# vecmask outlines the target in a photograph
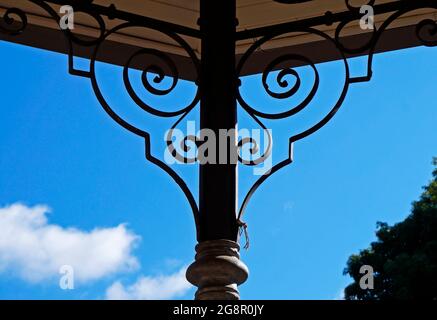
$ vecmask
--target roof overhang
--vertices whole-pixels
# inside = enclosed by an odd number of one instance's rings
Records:
[[[315,0],[294,4],[284,4],[271,0],[237,0],[238,31],[252,34],[246,30],[255,30],[268,26],[306,20],[324,16],[328,10],[334,14],[348,11],[345,0]],[[169,38],[147,28],[131,28],[118,31],[107,41],[107,51],[97,59],[116,65],[124,65],[126,61],[126,52],[133,52],[145,47],[155,48],[168,54],[174,59],[180,70],[180,77],[193,80],[193,74],[190,67],[190,60],[186,52]],[[57,52],[66,53],[68,48],[56,21],[37,5],[28,0],[0,0],[0,16],[3,16],[8,8],[21,8],[27,15],[28,25],[22,34],[15,36],[0,34],[0,39]],[[130,14],[152,18],[192,30],[198,31],[199,5],[200,0],[95,0],[92,4],[107,8],[113,4],[120,11]],[[307,54],[316,63],[338,59],[338,54],[329,49],[330,44],[319,37],[309,34],[295,32],[280,36],[264,44],[261,50],[255,53],[249,66],[243,70],[244,74],[252,74],[262,72],[260,61],[276,56],[285,51]],[[376,48],[376,52],[393,50],[417,46],[421,44],[415,33],[417,23],[425,19],[436,20],[437,10],[431,8],[417,10],[405,13],[390,25]],[[344,28],[341,35],[344,42],[350,47],[359,46],[369,38],[368,30],[362,30],[358,22],[349,24]],[[75,34],[79,34],[83,37],[96,37],[97,27],[96,21],[91,17],[80,13],[75,16]],[[256,41],[256,31],[254,37],[238,40],[236,52],[238,58]],[[200,56],[200,39],[194,35],[186,34],[182,36],[196,54]],[[87,58],[91,56],[92,48],[81,46],[74,49],[74,55]],[[321,24],[316,28],[333,37],[338,22],[331,25]],[[109,29],[124,22],[120,19],[110,19],[104,15],[105,24]],[[388,17],[389,13],[374,16],[377,27]],[[58,13],[60,6],[54,2],[65,3],[70,1],[46,1]],[[375,5],[404,1],[376,0]],[[362,3],[366,1],[350,1],[350,3]]]

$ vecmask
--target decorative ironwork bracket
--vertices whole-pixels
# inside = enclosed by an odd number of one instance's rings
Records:
[[[383,34],[396,19],[409,12],[424,8],[437,9],[436,1],[423,0],[407,1],[394,1],[384,4],[374,5],[374,0],[366,3],[373,6],[375,15],[388,15],[384,22],[374,28],[367,42],[355,48],[347,47],[342,41],[342,32],[346,26],[362,18],[358,8],[351,5],[349,0],[345,0],[347,11],[337,13],[327,12],[322,16],[236,32],[235,41],[259,38],[242,56],[235,69],[235,78],[240,77],[247,62],[262,45],[273,39],[289,33],[302,32],[317,36],[331,44],[337,51],[339,61],[344,61],[345,78],[340,97],[325,116],[309,128],[289,138],[289,157],[274,165],[270,172],[260,177],[250,189],[243,201],[238,215],[239,227],[245,227],[241,220],[251,198],[260,185],[276,172],[292,162],[292,147],[294,143],[316,132],[328,123],[341,107],[351,84],[370,80],[372,76],[372,67],[375,50]],[[183,179],[168,165],[152,155],[150,137],[149,133],[132,125],[116,113],[105,99],[97,81],[95,68],[97,56],[102,45],[108,37],[126,28],[135,27],[147,28],[161,33],[179,45],[191,60],[194,70],[198,75],[201,62],[184,37],[189,37],[202,40],[205,36],[200,29],[194,29],[118,10],[113,4],[107,7],[95,4],[90,0],[81,1],[41,0],[28,0],[47,12],[58,23],[61,18],[52,5],[71,5],[76,11],[90,16],[97,22],[99,35],[96,39],[84,39],[67,29],[63,30],[68,48],[68,56],[69,72],[74,75],[89,78],[96,96],[104,110],[114,121],[127,130],[143,138],[145,142],[145,158],[167,172],[179,186],[187,198],[193,212],[198,232],[199,224],[199,209],[194,196]],[[261,119],[276,120],[292,117],[306,108],[314,98],[319,88],[319,73],[316,65],[309,57],[296,53],[286,53],[275,58],[268,63],[262,75],[262,84],[267,94],[273,99],[288,99],[296,95],[300,88],[301,79],[293,66],[300,65],[310,66],[314,73],[314,84],[309,94],[302,102],[283,112],[277,113],[268,113],[258,110],[245,101],[237,87],[236,90],[237,100],[243,110],[253,118],[262,128],[266,128]],[[158,117],[177,118],[171,130],[180,124],[199,102],[202,88],[202,80],[198,77],[196,83],[198,87],[194,99],[186,106],[171,112],[160,110],[146,103],[136,94],[130,81],[128,72],[134,59],[145,57],[154,57],[153,62],[143,69],[142,82],[146,90],[154,96],[163,96],[168,94],[177,86],[179,75],[177,66],[168,55],[153,48],[143,48],[127,59],[123,71],[123,77],[125,88],[134,102],[142,109],[148,113]],[[6,11],[0,24],[0,32],[12,35],[18,35],[24,31],[28,23],[26,13],[18,8],[11,8]],[[417,23],[416,34],[424,46],[437,46],[437,25],[435,21],[427,19]],[[74,44],[93,48],[89,71],[74,69]],[[352,77],[349,70],[348,55],[365,54],[368,58],[367,74],[359,77]],[[276,71],[276,82],[283,92],[275,92],[270,89],[267,78]],[[337,24],[333,36],[319,30],[320,26]],[[189,162],[193,160],[177,154],[176,148],[169,142],[167,147],[174,156]],[[166,90],[158,87],[167,75],[172,78],[172,84]],[[111,29],[106,27],[105,19],[123,21]],[[295,78],[295,83],[291,86],[285,78],[290,76]],[[257,144],[252,140],[239,141],[239,147],[246,143]],[[254,165],[253,161],[245,161],[239,157],[241,164]],[[187,137],[186,140],[197,142],[195,137]],[[149,74],[154,74],[153,84],[149,80]],[[242,81],[236,81],[240,86]]]

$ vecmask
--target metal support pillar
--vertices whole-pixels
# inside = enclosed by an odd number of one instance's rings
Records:
[[[199,244],[196,248],[196,260],[187,271],[187,279],[199,288],[196,294],[196,299],[239,299],[237,285],[245,281],[248,273],[247,269],[239,259],[237,212],[237,163],[219,164],[220,152],[226,152],[229,160],[231,152],[235,152],[237,120],[236,101],[237,80],[235,66],[236,24],[236,0],[230,0],[220,1],[200,0],[200,17],[199,22],[202,39],[201,52],[200,91],[201,96],[200,107],[200,121],[201,129],[208,129],[214,131],[216,138],[216,164],[209,163],[200,165],[199,205]],[[233,134],[230,138],[227,150],[220,150],[219,146],[220,129],[233,130]]]

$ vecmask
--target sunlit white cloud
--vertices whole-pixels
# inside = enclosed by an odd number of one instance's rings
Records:
[[[17,203],[0,209],[0,272],[10,272],[30,282],[40,282],[59,276],[59,268],[64,265],[71,265],[74,269],[75,281],[82,282],[96,280],[115,273],[138,268],[138,260],[131,254],[139,237],[127,229],[125,224],[110,228],[96,228],[90,231],[85,231],[74,228],[67,228],[54,224],[50,224],[47,218],[50,209],[44,205],[30,207]]]
[[[143,276],[138,278],[136,282],[130,285],[126,286],[119,281],[112,284],[106,291],[106,298],[113,300],[157,300],[177,298],[183,296],[192,287],[185,278],[186,266],[174,274],[166,275],[160,275],[155,277],[149,276]]]

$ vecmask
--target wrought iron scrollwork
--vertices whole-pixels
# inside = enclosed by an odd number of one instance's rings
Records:
[[[255,138],[251,137],[243,137],[239,140],[237,145],[238,147],[238,161],[244,165],[249,166],[254,166],[258,165],[262,163],[271,156],[272,150],[273,139],[271,133],[261,121],[255,116],[251,115],[253,119],[257,122],[267,136],[267,145],[264,149],[263,153],[259,154],[260,150],[259,143]],[[250,159],[245,159],[242,153],[243,145],[250,145],[249,149],[251,156],[258,156],[254,159],[252,158]]]
[[[376,5],[374,0],[362,2],[375,8],[375,15],[384,14],[389,15],[381,24],[368,33],[365,41],[357,46],[351,47],[344,43],[342,36],[345,28],[361,18],[358,7],[352,5],[350,0],[345,0],[345,6],[349,11],[337,13],[328,12],[322,16],[265,27],[237,32],[235,41],[259,38],[242,56],[236,68],[236,76],[241,76],[244,67],[247,62],[263,44],[285,34],[298,32],[310,34],[320,37],[335,48],[338,59],[344,67],[344,80],[339,95],[326,114],[308,128],[289,137],[288,157],[273,166],[271,170],[259,178],[249,190],[242,203],[238,216],[240,221],[253,194],[272,175],[291,163],[294,143],[320,130],[334,117],[341,107],[351,84],[371,80],[373,59],[383,34],[395,20],[409,12],[424,8],[437,9],[437,2],[432,0],[395,1]],[[198,30],[120,11],[113,5],[107,6],[95,5],[93,1],[27,0],[46,11],[58,23],[61,18],[49,3],[59,5],[68,4],[74,7],[75,11],[89,16],[96,22],[98,34],[95,38],[84,38],[76,35],[68,29],[61,30],[65,36],[68,53],[69,73],[90,79],[92,87],[99,102],[106,113],[118,124],[132,133],[144,139],[146,159],[164,170],[179,186],[188,200],[198,227],[199,210],[193,195],[184,180],[168,165],[152,155],[150,137],[149,133],[131,124],[116,112],[106,100],[100,87],[96,75],[96,65],[97,57],[103,43],[112,35],[126,28],[134,27],[151,29],[169,38],[186,52],[198,76],[200,65],[199,60],[183,36],[201,39],[202,35]],[[237,143],[238,161],[244,165],[253,166],[262,163],[271,155],[272,138],[263,121],[268,120],[278,120],[293,117],[308,107],[315,97],[320,88],[320,76],[317,65],[310,57],[294,52],[279,55],[268,62],[262,74],[262,85],[266,93],[271,99],[286,101],[296,96],[302,90],[302,79],[294,66],[305,65],[313,71],[313,81],[309,91],[300,103],[290,105],[284,112],[264,112],[249,104],[242,96],[239,87],[236,92],[239,105],[260,127],[268,132],[267,149],[256,159],[244,159],[242,152],[243,146],[249,146],[249,152],[253,155],[259,151],[259,142],[249,137],[244,137]],[[170,138],[174,130],[198,104],[200,97],[198,87],[192,102],[171,111],[161,110],[143,101],[131,82],[128,71],[133,69],[133,61],[140,58],[153,61],[142,69],[141,78],[142,88],[153,96],[165,96],[173,92],[178,83],[179,75],[178,68],[172,57],[153,48],[143,48],[129,56],[123,67],[123,80],[125,88],[130,97],[140,109],[154,116],[177,119],[168,132],[167,147],[171,155],[184,164],[198,161],[197,156],[189,157],[181,153]],[[29,23],[26,13],[17,8],[10,8],[4,13],[0,27],[0,32],[16,36],[24,31]],[[437,46],[437,23],[431,19],[424,19],[416,25],[416,36],[424,46]],[[74,45],[86,46],[92,48],[89,70],[79,70],[74,67]],[[357,54],[367,55],[367,74],[359,77],[352,77],[349,70],[348,57]],[[196,136],[188,135],[180,143],[180,149],[186,153],[193,146],[198,147],[200,142]],[[317,27],[336,24],[332,35],[321,31]],[[108,30],[104,19],[123,21],[118,25]],[[279,93],[270,86],[268,80],[274,73],[276,86],[282,89]],[[165,89],[162,86],[167,76],[171,78],[171,82]],[[297,3],[306,1],[276,1],[284,3]],[[294,83],[288,82],[289,77],[294,78]]]
[[[23,32],[23,31],[27,26],[27,17],[25,13],[21,10],[17,8],[10,8],[6,10],[3,16],[3,22],[0,26],[0,31],[7,34],[12,35],[17,35]]]
[[[302,63],[310,67],[314,74],[314,80],[309,93],[306,96],[303,101],[283,112],[277,113],[268,113],[262,112],[250,106],[243,98],[240,91],[238,90],[237,99],[242,108],[263,127],[265,127],[259,118],[273,120],[277,120],[291,117],[295,115],[306,108],[314,98],[319,88],[320,78],[316,65],[312,62],[310,58],[295,54],[287,53],[276,58],[271,62],[267,66],[263,72],[262,77],[263,86],[267,93],[271,98],[285,100],[291,98],[299,92],[301,83],[298,72],[292,67],[281,69],[275,68],[286,62]],[[289,157],[273,166],[269,172],[261,176],[254,184],[244,198],[237,218],[241,219],[251,198],[258,188],[272,175],[292,162],[292,153],[293,143],[304,138],[317,131],[327,123],[337,112],[341,106],[346,96],[351,81],[348,63],[345,54],[340,50],[338,50],[339,59],[344,60],[345,76],[345,82],[339,98],[327,114],[318,122],[309,128],[289,138]],[[245,64],[253,53],[263,44],[283,34],[281,31],[264,36],[253,44],[246,52],[241,59],[237,67],[237,73],[241,74]],[[303,28],[305,29],[292,30],[292,32],[301,32],[310,33],[321,37],[335,45],[335,40],[325,33],[313,28]],[[276,79],[278,86],[284,89],[282,93],[273,92],[269,87],[267,83],[268,76],[276,70],[277,74]],[[295,76],[295,83],[291,85],[283,78],[287,75]]]
[[[248,203],[256,191],[270,176],[292,163],[293,143],[298,141],[316,132],[326,125],[335,115],[341,107],[351,84],[359,82],[371,81],[373,59],[378,45],[383,34],[395,20],[409,12],[424,8],[437,9],[437,3],[433,1],[419,1],[402,2],[397,4],[391,3],[376,6],[374,0],[363,3],[375,7],[375,14],[382,13],[389,13],[388,17],[383,21],[379,27],[375,25],[364,42],[358,46],[353,48],[344,44],[341,36],[345,27],[355,21],[359,24],[360,8],[353,6],[349,0],[345,0],[345,4],[351,15],[341,14],[337,15],[329,12],[316,21],[311,20],[280,25],[263,28],[259,30],[248,30],[240,32],[239,39],[249,39],[255,36],[261,36],[244,54],[237,67],[237,74],[241,76],[244,65],[251,56],[265,43],[275,38],[289,33],[300,32],[319,36],[335,46],[338,52],[338,59],[344,61],[345,81],[341,93],[337,101],[323,118],[308,129],[289,137],[289,157],[274,165],[268,173],[260,177],[252,186],[244,198],[237,219],[241,219],[247,208]],[[279,67],[288,61],[294,61],[312,68],[314,75],[314,83],[309,93],[301,103],[291,106],[286,111],[278,113],[268,113],[258,110],[246,102],[238,89],[237,98],[239,103],[244,110],[262,126],[261,118],[268,120],[277,120],[291,117],[305,109],[314,98],[319,88],[319,74],[316,66],[310,58],[293,53],[287,53],[273,59],[267,66],[262,75],[262,84],[267,95],[273,99],[287,100],[295,95],[300,90],[301,80],[295,68],[289,67],[283,68]],[[419,22],[416,26],[416,36],[424,46],[437,46],[437,22],[431,19],[426,19]],[[352,77],[349,70],[348,57],[356,54],[367,55],[367,72],[366,76]],[[280,93],[272,91],[267,83],[267,78],[273,71],[277,72],[276,78],[277,86],[285,90]],[[321,31],[315,28],[323,24],[329,25],[337,23],[333,35]],[[285,76],[292,76],[295,80],[293,86],[285,80]]]
[[[172,127],[172,130],[180,123],[199,102],[199,90],[197,89],[195,96],[189,104],[175,111],[165,111],[155,108],[143,101],[135,91],[133,86],[129,78],[129,72],[133,60],[140,56],[152,56],[165,65],[157,63],[149,64],[142,70],[141,81],[145,90],[149,93],[156,96],[164,96],[170,94],[177,85],[179,78],[178,70],[175,63],[169,56],[154,49],[143,48],[139,50],[130,56],[123,68],[123,79],[125,87],[129,95],[138,107],[150,114],[155,116],[171,118],[172,117],[179,117]],[[189,203],[194,216],[196,226],[198,226],[199,213],[196,201],[191,191],[184,180],[167,164],[152,155],[150,135],[146,132],[131,124],[122,118],[113,110],[105,99],[100,88],[96,75],[96,62],[100,47],[105,40],[111,35],[123,29],[133,27],[151,28],[162,33],[172,39],[182,47],[187,53],[192,61],[197,73],[199,72],[199,62],[194,52],[185,40],[175,33],[164,30],[160,30],[152,26],[145,24],[135,24],[127,22],[106,31],[100,42],[96,45],[91,58],[89,76],[96,96],[103,108],[109,116],[121,126],[133,133],[145,139],[145,155],[147,160],[161,168],[176,182],[183,192]],[[165,72],[164,68],[170,69],[171,85],[167,88],[163,89],[158,86],[168,74]],[[175,153],[170,150],[175,150],[172,140],[167,146],[171,152],[172,155],[176,157]],[[153,74],[153,83],[150,83],[148,75]]]
[[[68,2],[74,9],[75,13],[81,13],[89,16],[96,21],[97,25],[98,36],[94,38],[77,36],[69,29],[60,29],[64,34],[68,51],[68,58],[69,72],[74,75],[89,78],[96,97],[104,110],[117,124],[134,134],[144,139],[145,145],[145,156],[147,160],[164,170],[178,185],[186,197],[193,213],[196,226],[198,226],[198,220],[199,212],[197,203],[191,191],[184,180],[169,165],[152,155],[151,146],[151,138],[149,133],[128,122],[113,109],[105,98],[96,76],[96,63],[99,52],[104,42],[113,34],[123,29],[132,27],[141,28],[147,28],[159,32],[173,40],[186,52],[192,62],[195,73],[199,75],[199,61],[193,50],[183,38],[173,29],[171,24],[164,23],[156,25],[153,20],[118,12],[113,4],[108,7],[93,5],[92,1],[78,2]],[[142,87],[150,94],[156,96],[164,96],[172,93],[179,81],[179,73],[175,62],[168,55],[152,48],[143,48],[129,56],[123,68],[123,81],[127,92],[136,105],[144,111],[155,116],[169,118],[178,117],[172,129],[178,125],[199,102],[199,91],[198,88],[191,102],[175,111],[167,111],[157,109],[143,101],[135,91],[129,77],[129,72],[132,68],[132,62],[139,57],[143,57],[143,61],[153,57],[153,62],[146,65],[143,69],[141,75]],[[10,35],[17,35],[23,32],[28,24],[26,13],[18,8],[9,8],[3,16],[3,24],[0,24],[0,32],[6,33]],[[74,44],[93,48],[90,60],[89,71],[74,69]],[[67,4],[67,2],[57,1],[28,0],[32,3],[45,10],[51,18],[59,24],[61,18],[48,2],[59,4]],[[110,19],[117,17],[122,20],[126,18],[133,18],[134,22],[130,21],[124,22],[108,30],[103,15],[105,15]],[[192,36],[197,35],[195,31],[183,27],[175,29]],[[171,83],[169,87],[163,89],[161,85],[166,77],[171,78]],[[168,148],[173,148],[172,143],[169,143]],[[148,79],[152,74],[152,81]],[[101,11],[93,10],[97,8]]]

